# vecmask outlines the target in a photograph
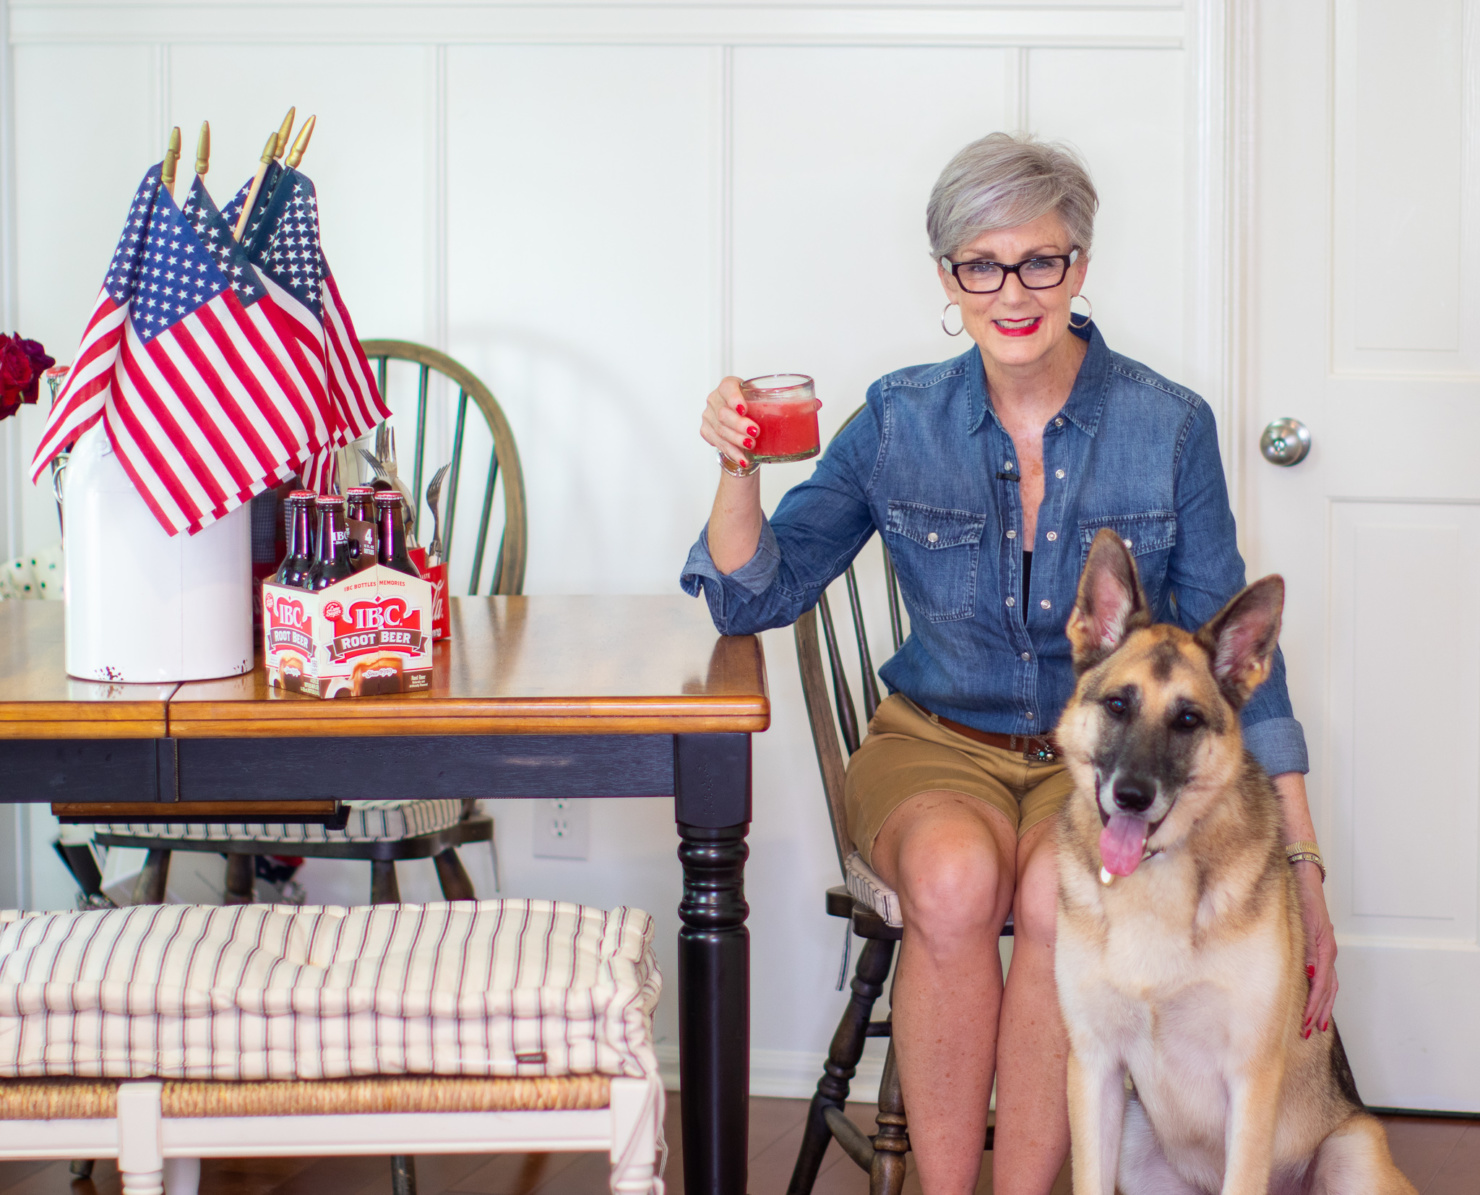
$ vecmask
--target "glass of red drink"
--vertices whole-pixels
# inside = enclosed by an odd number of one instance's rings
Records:
[[[820,438],[817,411],[821,404],[815,398],[813,378],[798,374],[775,374],[748,379],[742,383],[746,416],[754,421],[759,430],[754,449],[747,455],[751,461],[762,463],[790,462],[811,458],[820,452]]]

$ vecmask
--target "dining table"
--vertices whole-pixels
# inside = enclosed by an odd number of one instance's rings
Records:
[[[63,604],[14,600],[0,603],[0,803],[47,802],[64,821],[333,821],[344,800],[671,797],[682,873],[677,958],[684,1190],[743,1195],[746,1189],[749,1052],[749,945],[743,884],[751,806],[751,735],[768,728],[770,709],[763,652],[758,637],[718,635],[703,603],[680,595],[525,596],[452,598],[450,636],[434,644],[432,684],[423,692],[327,700],[271,688],[260,659],[251,673],[224,679],[162,684],[130,684],[73,678],[65,672]]]

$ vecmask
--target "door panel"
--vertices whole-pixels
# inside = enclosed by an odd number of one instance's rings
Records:
[[[1473,0],[1265,1],[1259,11],[1249,393],[1240,454],[1251,574],[1281,571],[1289,594],[1283,635],[1293,702],[1311,743],[1311,808],[1332,869],[1326,894],[1340,945],[1336,1015],[1362,1096],[1375,1107],[1480,1111],[1480,633],[1475,626],[1480,599],[1480,312],[1474,304],[1479,161],[1462,81],[1475,76]],[[1295,416],[1310,427],[1314,447],[1304,463],[1285,469],[1263,461],[1256,447],[1262,427],[1277,416]]]

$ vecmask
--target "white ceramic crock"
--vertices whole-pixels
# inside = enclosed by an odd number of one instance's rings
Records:
[[[65,652],[67,673],[79,678],[120,682],[170,683],[242,674],[253,668],[250,514],[245,504],[195,535],[167,535],[133,487],[100,422],[77,440],[62,482],[65,524]]]

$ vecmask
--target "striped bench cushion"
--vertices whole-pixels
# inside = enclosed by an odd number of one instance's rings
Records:
[[[421,799],[423,800],[348,802],[348,818],[344,830],[330,830],[321,825],[268,823],[211,825],[180,823],[123,823],[100,826],[98,831],[118,836],[177,839],[183,841],[228,842],[234,841],[271,842],[284,844],[371,841],[397,841],[442,830],[454,825],[462,817],[462,801],[455,799]]]
[[[508,900],[362,907],[150,906],[68,913],[0,912],[0,1076],[214,1079],[318,1079],[376,1075],[525,1076],[587,1074],[642,1077],[657,1075],[650,1022],[660,989],[650,916],[628,907],[606,911],[568,903]]]

